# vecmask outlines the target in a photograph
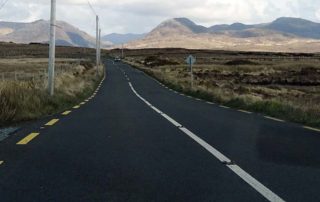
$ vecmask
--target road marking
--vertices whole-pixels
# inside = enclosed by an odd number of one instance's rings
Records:
[[[130,82],[128,83],[131,89],[136,96],[148,105],[154,110],[183,132],[208,151],[209,152],[221,162],[223,163],[227,163],[227,167],[240,177],[243,180],[263,196],[267,199],[272,202],[284,202],[284,200],[270,190],[238,166],[234,164],[229,164],[232,162],[231,160],[209,144],[199,137],[186,128],[169,116],[165,114],[160,110],[153,106],[146,100],[136,92],[136,91]]]
[[[197,98],[195,99],[198,101],[203,101],[201,99]]]
[[[86,102],[81,102],[80,105],[82,105],[86,104]]]
[[[314,131],[319,132],[320,132],[320,129],[315,128],[306,126],[303,127],[303,128]]]
[[[65,116],[70,114],[72,111],[66,111],[62,113],[62,115],[66,115]]]
[[[58,119],[53,119],[44,125],[48,126],[52,126],[58,122],[60,120]]]
[[[283,120],[279,119],[268,116],[263,116],[267,119],[268,119],[280,122],[286,122]]]
[[[155,107],[154,106],[150,107],[159,114],[161,114],[162,116],[163,113]]]
[[[187,128],[183,127],[179,129],[182,131],[191,138],[203,147],[219,160],[219,161],[224,162],[231,162],[231,160],[224,155],[213,147],[203,140],[197,136],[189,130]]]
[[[237,111],[249,114],[251,114],[253,113],[245,110],[239,110]]]
[[[40,134],[41,133],[32,133],[30,134],[18,142],[17,145],[26,145],[27,144]]]
[[[181,124],[177,122],[173,119],[167,115],[163,113],[161,115],[175,126],[178,127],[182,127],[182,125]]]
[[[214,103],[212,102],[206,102],[207,104],[214,105]]]
[[[272,202],[284,202],[284,200],[274,193],[269,189],[262,184],[254,178],[240,167],[236,165],[227,165],[228,169],[229,168],[235,173],[242,179],[257,191],[261,194],[267,199]]]
[[[220,105],[219,107],[227,109],[229,109],[231,108],[226,106]]]
[[[2,165],[4,162],[5,161],[0,161],[0,165]]]

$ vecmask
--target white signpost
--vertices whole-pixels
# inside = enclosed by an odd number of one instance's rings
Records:
[[[191,88],[193,88],[193,82],[194,78],[193,73],[193,65],[195,64],[196,60],[196,58],[194,56],[190,55],[189,55],[186,60],[186,62],[189,66],[189,69],[191,77]]]

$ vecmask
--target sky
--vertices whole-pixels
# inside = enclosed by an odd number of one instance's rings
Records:
[[[186,17],[198,24],[209,26],[220,24],[239,22],[250,24],[266,22],[270,22],[279,17],[298,17],[318,22],[320,22],[320,0],[90,0],[95,11],[100,17],[102,30],[103,34],[112,33],[143,33],[148,32],[163,21],[171,18],[180,17]],[[0,21],[29,22],[41,19],[49,20],[50,14],[50,0],[9,0],[7,4],[0,10]],[[87,0],[57,0],[57,19],[65,21],[93,35],[95,31],[95,15],[88,5]],[[5,0],[0,0],[0,6]]]

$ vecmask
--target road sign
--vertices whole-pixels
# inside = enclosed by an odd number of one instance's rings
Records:
[[[196,58],[194,56],[190,55],[189,55],[186,60],[186,62],[189,66],[189,68],[191,79],[191,90],[193,87],[193,83],[194,79],[193,72],[193,65],[196,61]]]
[[[194,56],[190,55],[189,55],[186,60],[187,64],[192,65],[196,62],[196,58]]]

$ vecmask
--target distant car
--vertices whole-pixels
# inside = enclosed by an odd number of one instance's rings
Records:
[[[118,57],[117,57],[113,60],[116,62],[120,62],[122,60]]]

